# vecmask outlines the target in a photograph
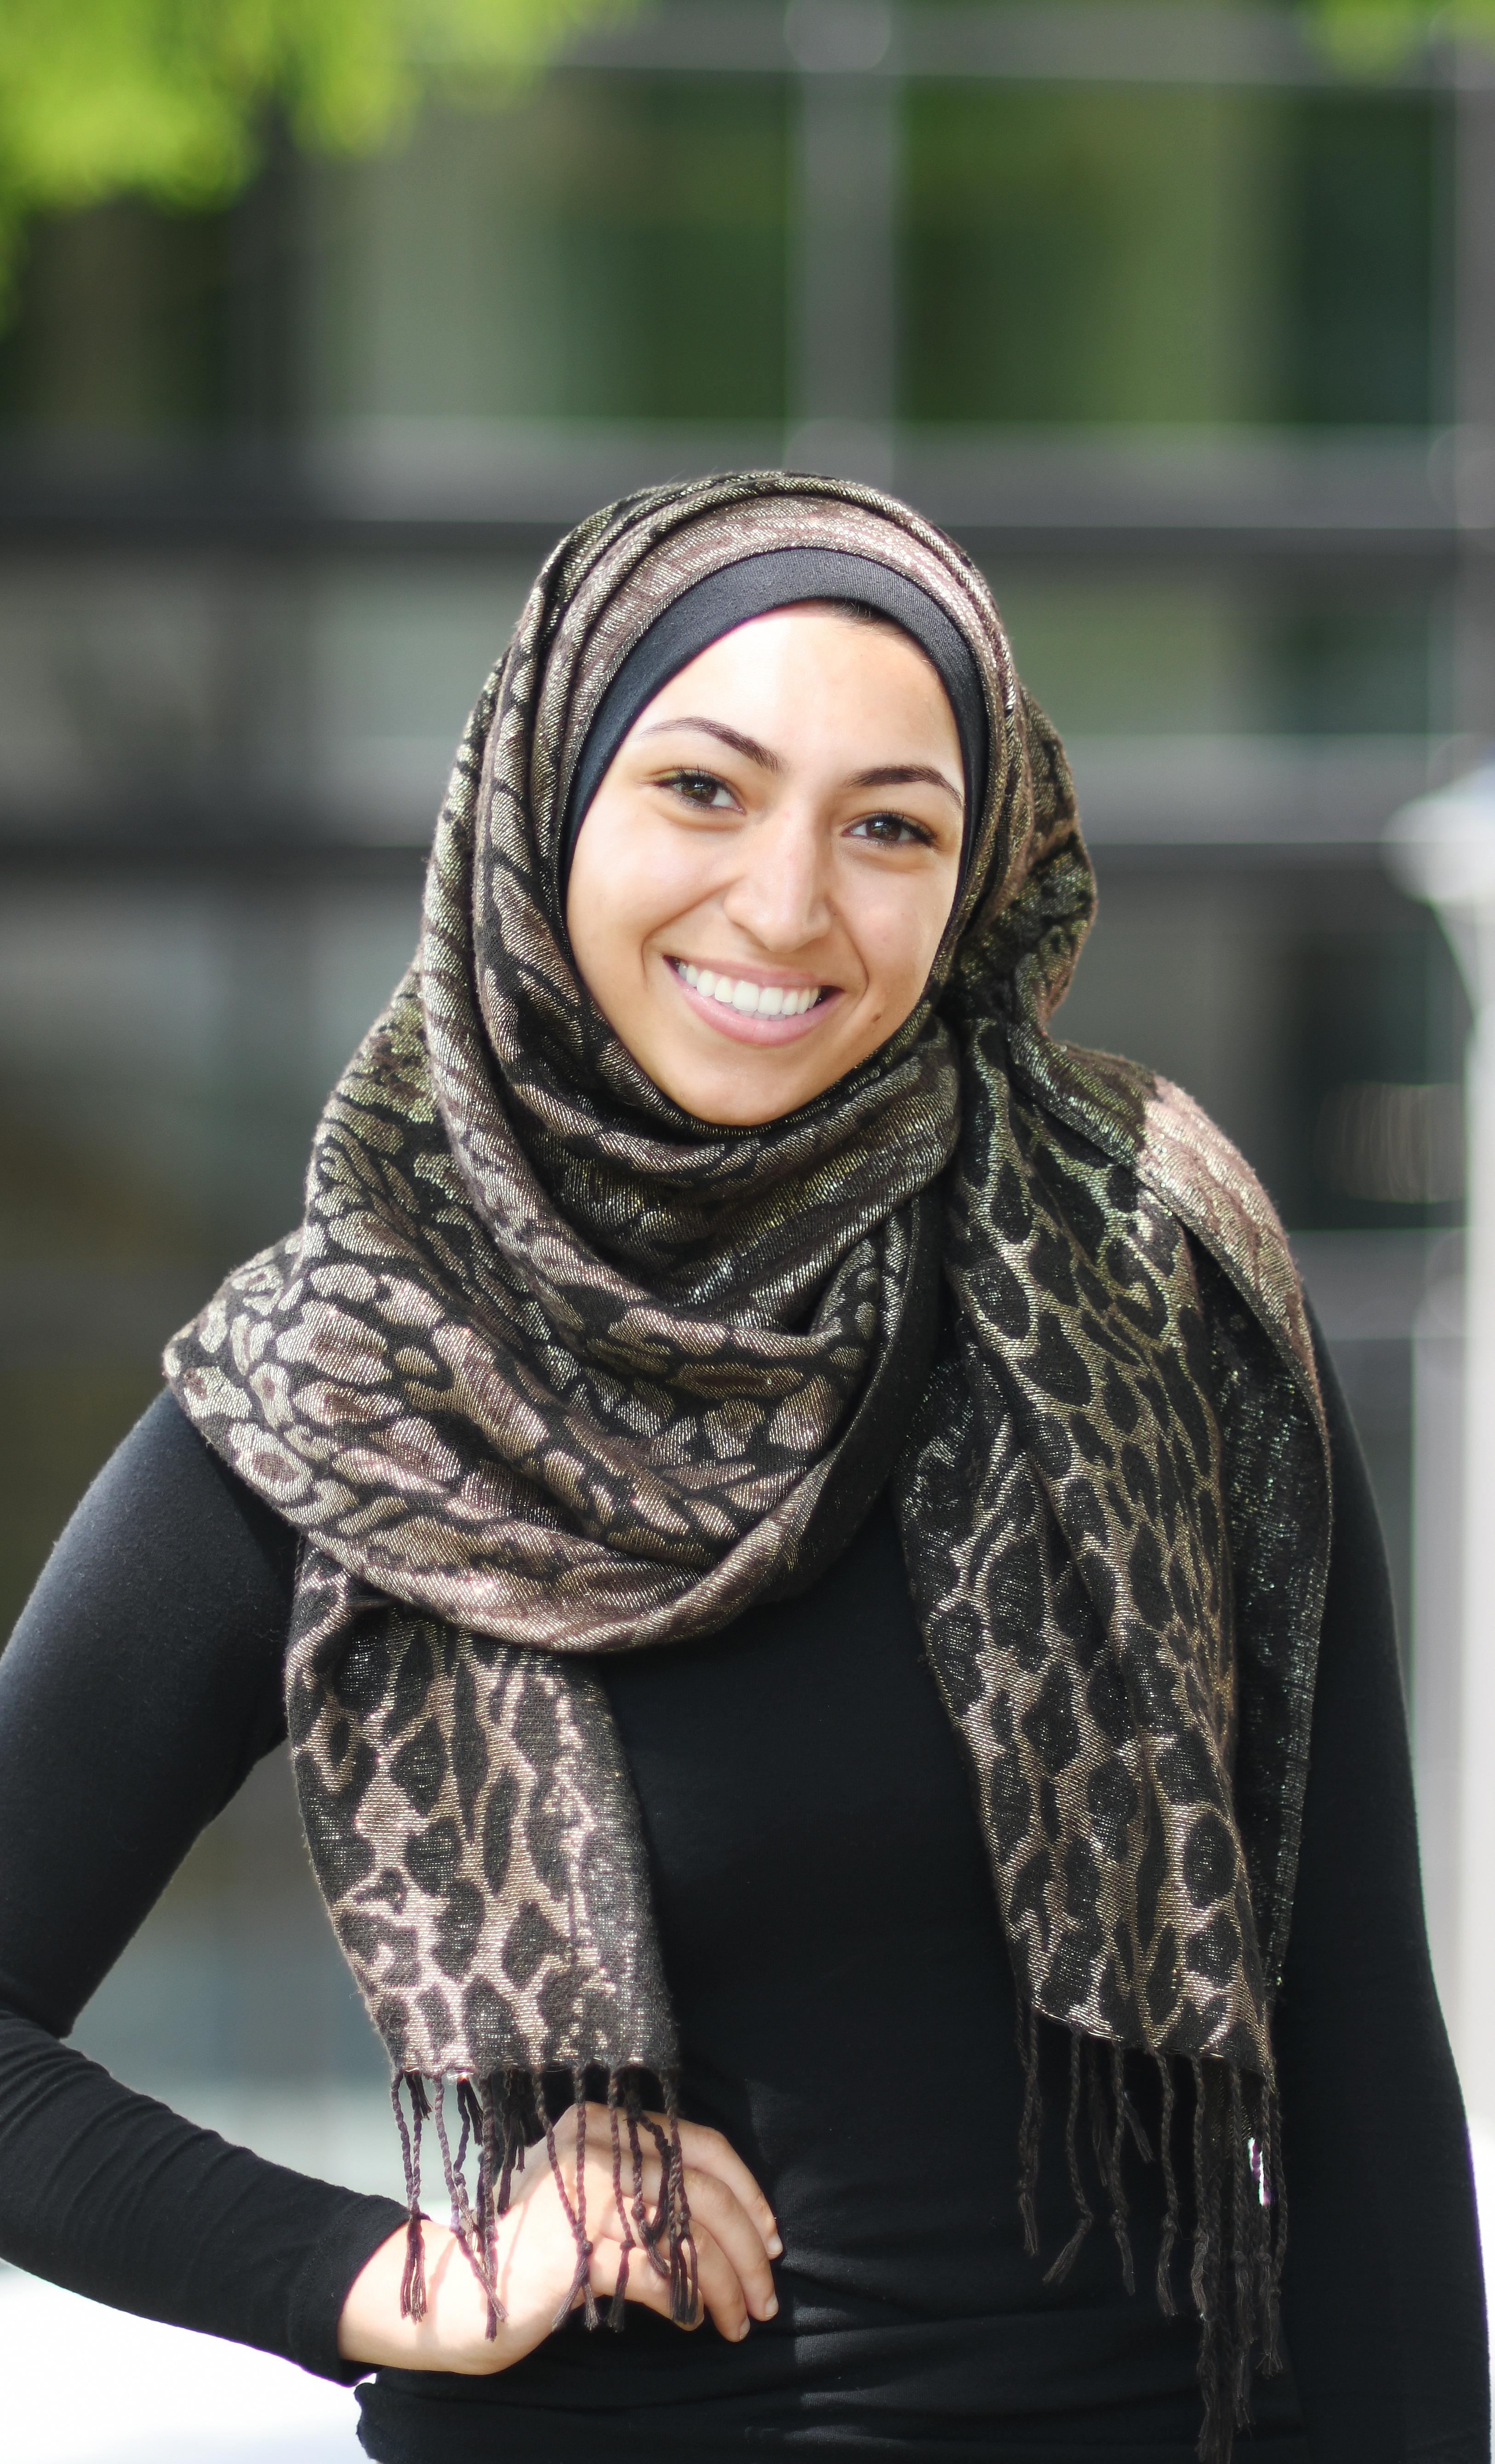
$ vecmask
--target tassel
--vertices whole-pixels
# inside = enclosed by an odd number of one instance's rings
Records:
[[[502,2076],[500,2121],[503,2147],[502,2164],[495,2199],[495,2216],[507,2214],[511,2199],[514,2172],[523,2170],[526,2150],[524,2134],[518,2101],[517,2075],[513,2069],[505,2069]]]
[[[1220,2061],[1195,2061],[1194,2165],[1197,2223],[1191,2282],[1201,2321],[1199,2381],[1204,2400],[1204,2419],[1198,2451],[1202,2464],[1230,2464],[1236,2428],[1247,2422],[1253,2347],[1260,2342],[1264,2355],[1277,2343],[1265,2304],[1259,2299],[1264,2232],[1245,2100],[1239,2073]]]
[[[1165,2191],[1165,2217],[1159,2244],[1156,2276],[1156,2298],[1162,2315],[1171,2319],[1177,2314],[1171,2282],[1171,2264],[1179,2231],[1179,2201],[1174,2160],[1174,2132],[1176,2090],[1172,2066],[1167,2057],[1155,2057],[1161,2081],[1160,2154]]]
[[[1037,2198],[1041,2152],[1042,2118],[1039,2022],[1036,2008],[1020,2006],[1018,2020],[1018,2044],[1024,2073],[1024,2097],[1018,2142],[1019,2163],[1018,2194],[1025,2252],[1036,2258],[1040,2248],[1037,2216]]]
[[[1201,2324],[1198,2373],[1205,2411],[1197,2452],[1201,2464],[1229,2464],[1234,2431],[1233,2412],[1223,2402],[1222,2337],[1220,2311],[1220,2172],[1205,2069],[1198,2058],[1191,2061],[1195,2097],[1192,2140],[1196,2222],[1190,2276],[1192,2297]]]
[[[1275,2375],[1282,2370],[1280,2299],[1281,2276],[1286,2245],[1286,2212],[1277,2156],[1279,2126],[1274,2087],[1264,2080],[1258,2083],[1259,2118],[1253,2148],[1252,2171],[1258,2201],[1260,2311],[1262,2326],[1261,2367],[1264,2375]]]
[[[1228,2074],[1228,2119],[1226,2128],[1226,2156],[1232,2187],[1232,2273],[1235,2309],[1232,2362],[1234,2422],[1240,2428],[1248,2423],[1255,2303],[1256,2249],[1261,2234],[1249,2212],[1257,2198],[1240,2075],[1232,2068]]]
[[[623,2234],[616,2284],[607,2314],[607,2323],[614,2332],[620,2332],[624,2323],[626,2298],[631,2252],[636,2245],[632,2225],[625,2200],[622,2179],[622,2139],[619,2109],[620,2088],[616,2071],[609,2071],[607,2081],[607,2103],[612,2162],[612,2181],[613,2198],[622,2228]]]
[[[573,2100],[577,2120],[576,2155],[577,2208],[576,2232],[579,2254],[578,2267],[583,2271],[581,2287],[586,2327],[594,2332],[599,2322],[598,2309],[589,2273],[593,2246],[586,2234],[586,2201],[585,2158],[587,2115],[585,2068],[573,2072]]]
[[[1082,2042],[1078,2035],[1070,2035],[1070,2088],[1066,2131],[1066,2150],[1067,2173],[1078,2219],[1074,2232],[1046,2273],[1044,2282],[1058,2285],[1066,2279],[1093,2223],[1093,2213],[1085,2190],[1079,2164],[1078,2128],[1082,2075]]]
[[[1110,2198],[1112,2229],[1119,2252],[1124,2288],[1130,2297],[1135,2294],[1135,2277],[1129,2225],[1130,2211],[1123,2182],[1122,2166],[1129,2106],[1125,2084],[1123,2049],[1117,2044],[1110,2045],[1110,2070],[1113,2108],[1113,2126],[1109,2154],[1109,2189]]]
[[[391,2082],[391,2098],[402,2146],[407,2208],[407,2248],[400,2291],[400,2316],[419,2321],[428,2312],[422,2228],[420,2154],[422,2124],[429,2111],[420,2075],[396,2073]],[[408,2090],[411,2108],[411,2127],[407,2126],[400,2093],[402,2082]]]
[[[668,2157],[668,2145],[660,2128],[643,2112],[637,2085],[630,2081],[626,2094],[626,2109],[631,2156],[633,2191],[630,2213],[637,2230],[636,2237],[654,2272],[662,2277],[669,2276],[668,2266],[658,2255],[658,2244],[664,2233],[667,2222],[664,2171]],[[649,2220],[645,2210],[643,2190],[643,2159],[639,2131],[646,2128],[652,2133],[659,2150],[662,2168],[661,2198],[655,2216]]]
[[[461,2125],[457,2149],[453,2162],[455,2172],[459,2179],[465,2180],[465,2167],[472,2136],[472,2125],[470,2097],[471,2083],[464,2076],[459,2076],[455,2083],[458,2115]]]
[[[685,2167],[679,2133],[677,2077],[671,2073],[663,2079],[669,2132],[666,2192],[661,2204],[669,2212],[669,2264],[671,2320],[679,2325],[693,2324],[698,2312],[698,2266],[685,2185]]]
[[[586,2242],[583,2224],[566,2187],[556,2145],[554,2124],[547,2106],[541,2075],[538,2071],[533,2078],[533,2092],[553,2177],[579,2253],[572,2281],[556,2313],[550,2332],[555,2333],[566,2322],[579,2293],[587,2283],[592,2246]],[[578,2182],[583,2212],[584,2216],[584,2192],[583,2167],[584,2161],[584,2104],[578,2115]],[[590,2306],[589,2325],[596,2322],[595,2299]]]
[[[485,2236],[470,2205],[463,2171],[471,2132],[471,2117],[477,2109],[471,2082],[464,2079],[457,2082],[457,2101],[463,2123],[456,2158],[451,2152],[445,2120],[445,2080],[435,2080],[434,2121],[450,2200],[452,2233],[487,2297],[488,2312],[485,2333],[491,2340],[496,2336],[497,2325],[504,2313],[488,2258]]]
[[[489,2077],[475,2088],[471,2080],[459,2081],[459,2100],[465,2091],[475,2112],[474,2125],[479,2150],[475,2206],[477,2230],[491,2289],[489,2336],[495,2336],[500,2307],[496,2299],[497,2255],[495,2201],[496,2116],[493,2079]]]
[[[1125,2048],[1113,2047],[1113,2080],[1118,2081],[1126,2126],[1130,2130],[1140,2160],[1145,2167],[1153,2163],[1153,2151],[1149,2136],[1126,2086]]]

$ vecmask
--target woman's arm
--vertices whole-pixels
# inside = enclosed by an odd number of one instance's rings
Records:
[[[1384,1552],[1363,1460],[1337,1380],[1321,1345],[1320,1360],[1333,1449],[1335,1529],[1314,1715],[1298,1888],[1277,2028],[1289,2218],[1284,2317],[1315,2464],[1406,2464],[1406,2458],[1485,2464],[1489,2454],[1487,2362],[1481,2261],[1462,2101],[1431,1972],[1422,1906],[1408,1745]]]
[[[302,2178],[184,2122],[57,2042],[132,1936],[190,1844],[282,1733],[280,1680],[295,1552],[295,1534],[232,1479],[164,1395],[111,1461],[62,1536],[0,1661],[0,2255],[35,2273],[119,2307],[254,2343],[332,2377],[359,2375],[337,2348],[337,2322],[349,2285],[402,2214],[397,2205]]]
[[[400,2318],[405,2211],[288,2171],[188,2123],[60,2043],[195,1838],[283,1733],[281,1677],[295,1561],[296,1535],[220,1463],[164,1396],[107,1465],[60,1540],[0,1662],[0,2255],[111,2305],[253,2343],[326,2375],[351,2380],[377,2364],[470,2372],[506,2367],[548,2334],[573,2277],[576,2246],[547,2162],[533,2159],[501,2232],[500,2286],[509,2318],[497,2340],[486,2338],[487,2301],[447,2229],[426,2225],[429,2308],[422,2322]],[[767,2205],[744,2166],[715,2132],[682,2127],[700,2270],[703,2314],[733,2339],[776,2309],[768,2256],[780,2247]],[[621,2250],[605,2112],[588,2133],[587,2186],[595,2292],[611,2295]],[[635,2253],[627,2296],[667,2312],[668,2292]],[[575,2118],[557,2124],[558,2154],[574,2189]],[[658,2198],[658,2159],[649,2147],[644,2194]]]

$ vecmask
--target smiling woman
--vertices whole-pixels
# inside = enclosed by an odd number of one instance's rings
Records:
[[[758,472],[647,493],[599,514],[556,549],[470,721],[435,835],[418,958],[327,1101],[297,1229],[235,1273],[169,1348],[164,1395],[83,1504],[0,1663],[0,2248],[65,2283],[360,2379],[364,2451],[387,2464],[714,2464],[760,2451],[885,2464],[1225,2464],[1261,2365],[1253,2444],[1280,2464],[1488,2464],[1484,2323],[1462,2118],[1425,1951],[1395,1645],[1366,1477],[1272,1207],[1248,1168],[1177,1088],[1049,1033],[1093,913],[1093,884],[1059,741],[1020,682],[986,583],[943,535],[896,501],[844,483]],[[115,2085],[58,2041],[195,1833],[285,1732],[318,1882],[392,2068],[405,2201],[360,2199],[232,2150]],[[424,2126],[435,2137],[450,2221],[423,2211]]]

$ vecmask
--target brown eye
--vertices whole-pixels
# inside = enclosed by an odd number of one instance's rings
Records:
[[[661,782],[690,803],[705,809],[721,809],[730,807],[734,802],[730,788],[720,779],[703,771],[682,771],[670,775]]]
[[[849,835],[861,835],[877,844],[890,846],[933,844],[932,834],[904,816],[892,813],[882,813],[863,817],[853,827]]]

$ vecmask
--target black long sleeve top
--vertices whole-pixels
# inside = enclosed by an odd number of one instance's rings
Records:
[[[1014,2188],[1021,2088],[1013,1980],[956,1742],[923,1661],[891,1516],[885,1504],[815,1588],[701,1644],[613,1658],[602,1667],[638,1793],[683,2046],[685,2110],[723,2130],[761,2179],[780,2223],[780,2315],[736,2346],[633,2311],[619,2338],[569,2327],[515,2368],[487,2380],[385,2371],[360,2389],[366,2452],[388,2464],[598,2464],[647,2454],[706,2459],[771,2449],[912,2464],[978,2456],[1015,2464],[1187,2464],[1197,2436],[1196,2326],[1159,2314],[1151,2287],[1162,2206],[1155,2165],[1131,2180],[1139,2293],[1126,2296],[1110,2234],[1098,2227],[1062,2288],[1022,2253]],[[112,1460],[62,1538],[0,1663],[0,2255],[99,2299],[256,2344],[342,2379],[335,2328],[348,2285],[403,2211],[275,2167],[133,2093],[61,2042],[195,1837],[277,1739],[295,1536],[214,1458],[164,1396]],[[1260,2386],[1251,2439],[1279,2464],[1487,2464],[1484,2310],[1462,2111],[1426,1954],[1405,1731],[1383,1557],[1365,1472],[1331,1371],[1325,1374],[1333,1440],[1336,1520],[1294,1925],[1276,2027],[1292,2223],[1284,2290],[1288,2374]],[[1067,2237],[1058,2043],[1047,2085],[1041,2218],[1046,2255]],[[1140,2064],[1133,2088],[1155,2130],[1156,2105]]]

